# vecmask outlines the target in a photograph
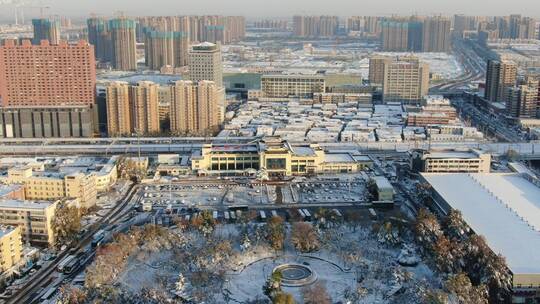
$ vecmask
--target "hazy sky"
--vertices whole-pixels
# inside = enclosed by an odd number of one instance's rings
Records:
[[[519,13],[533,17],[540,16],[540,0],[168,0],[167,0],[36,0],[51,7],[50,13],[74,16],[80,16],[87,15],[92,12],[102,15],[111,15],[116,11],[123,11],[127,15],[161,15],[204,14],[244,15],[248,18],[266,16],[278,17],[299,14],[330,14],[343,16],[352,15],[372,15],[409,14],[413,13],[424,14],[447,14],[462,13],[480,15],[507,15],[511,13]]]

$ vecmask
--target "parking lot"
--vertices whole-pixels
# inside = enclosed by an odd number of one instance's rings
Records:
[[[266,204],[270,203],[268,193],[272,194],[272,191],[267,189],[269,187],[259,185],[223,184],[218,183],[214,184],[194,184],[189,185],[183,184],[157,185],[149,185],[145,187],[142,196],[142,202],[151,203],[154,207],[181,206],[187,207],[206,206],[213,206],[217,207],[222,206],[237,205]]]
[[[367,202],[367,195],[365,177],[361,175],[350,175],[345,178],[321,177],[295,179],[287,182],[274,183],[270,182],[261,184],[249,181],[215,180],[186,181],[166,184],[148,184],[140,191],[139,211],[149,211],[154,209],[191,208],[217,210],[226,210],[230,207],[243,207],[268,209],[274,206],[278,208],[284,205],[292,206],[300,204],[306,206],[313,205],[314,208],[323,205],[330,207],[334,204],[339,205],[353,205]]]
[[[366,194],[367,194],[364,180],[356,180],[345,182],[340,181],[332,182],[322,182],[310,183],[296,184],[292,187],[293,191],[297,193],[299,203],[343,203],[347,202],[354,203],[362,203],[367,201]]]

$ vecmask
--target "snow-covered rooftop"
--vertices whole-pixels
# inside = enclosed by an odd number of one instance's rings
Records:
[[[451,174],[423,173],[422,175],[451,207],[461,211],[465,220],[476,233],[485,236],[489,246],[494,252],[502,254],[506,259],[508,266],[514,274],[540,274],[540,222],[540,188],[529,181],[520,174],[494,174]]]

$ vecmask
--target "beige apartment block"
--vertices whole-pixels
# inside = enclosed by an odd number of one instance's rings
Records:
[[[0,225],[0,272],[4,272],[8,270],[12,267],[18,264],[21,259],[22,255],[22,248],[21,231],[20,227],[16,226],[8,226]]]
[[[58,202],[40,202],[13,200],[0,200],[0,224],[7,225],[20,228],[22,240],[33,245],[46,246],[54,245],[55,237],[52,225],[52,220],[54,216]]]
[[[223,111],[221,102],[223,97],[222,89],[217,87],[216,83],[209,81],[201,81],[197,82],[189,81],[177,81],[174,87],[174,97],[171,103],[170,115],[171,131],[180,134],[212,134],[216,132],[222,122],[221,116]]]
[[[25,186],[25,195],[28,200],[55,200],[67,198],[78,199],[81,207],[89,208],[95,205],[97,199],[96,176],[92,174],[75,173],[69,174],[62,174],[55,172],[33,172],[30,167],[16,167],[8,170],[7,176],[0,177],[0,181],[5,184],[21,184]]]

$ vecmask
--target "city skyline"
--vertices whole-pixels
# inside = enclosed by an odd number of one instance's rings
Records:
[[[438,14],[445,15],[463,14],[496,16],[510,14],[521,14],[533,17],[540,17],[540,8],[534,0],[521,0],[510,2],[497,1],[495,6],[493,2],[481,1],[470,2],[465,0],[447,1],[437,1],[415,0],[403,1],[387,0],[379,1],[371,0],[360,3],[350,0],[341,0],[333,1],[331,5],[322,3],[315,5],[309,0],[297,0],[293,1],[279,0],[274,1],[272,6],[262,5],[263,1],[232,0],[222,4],[209,0],[201,0],[192,5],[188,5],[171,0],[156,0],[150,5],[138,4],[125,0],[116,0],[110,1],[98,0],[91,2],[83,3],[65,0],[51,0],[37,4],[48,7],[46,13],[64,15],[71,17],[84,17],[91,14],[104,15],[113,15],[117,12],[121,12],[126,15],[174,15],[207,14],[242,15],[250,19],[254,19],[266,17],[291,17],[296,14],[309,15],[315,15],[319,14],[343,16],[356,15],[376,15],[381,16],[417,14],[422,15]],[[12,17],[13,3],[17,1],[2,1],[5,7],[0,16],[4,19]],[[29,16],[38,17],[40,12],[34,6],[25,13]]]

